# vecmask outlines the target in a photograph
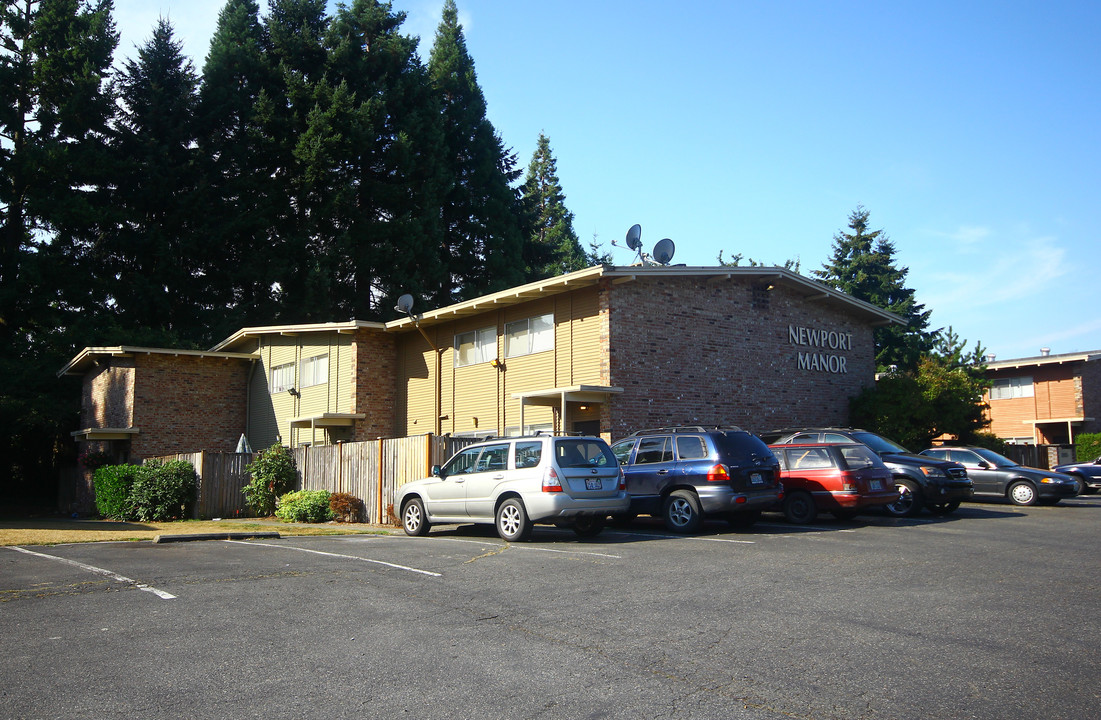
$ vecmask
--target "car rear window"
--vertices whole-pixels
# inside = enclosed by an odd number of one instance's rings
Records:
[[[862,469],[871,466],[882,465],[877,456],[864,446],[846,446],[839,449],[845,462],[847,469],[854,470]]]
[[[763,460],[772,461],[772,452],[764,442],[754,435],[747,432],[719,432],[712,435],[723,462],[732,462],[739,464],[750,462],[754,456]]]
[[[566,438],[555,441],[555,452],[558,465],[563,468],[574,467],[597,467],[616,466],[617,462],[606,442],[586,439],[574,439]]]

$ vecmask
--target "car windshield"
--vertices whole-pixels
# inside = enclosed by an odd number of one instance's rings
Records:
[[[900,445],[873,433],[867,432],[856,432],[851,434],[854,439],[870,448],[878,453],[906,453],[909,451]]]
[[[989,463],[997,467],[1016,467],[1018,463],[993,451],[981,448],[975,448],[973,451]]]

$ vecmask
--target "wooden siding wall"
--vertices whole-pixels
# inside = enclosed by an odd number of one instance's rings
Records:
[[[280,439],[285,444],[296,446],[301,443],[324,444],[328,439],[323,428],[291,428],[289,421],[292,417],[321,414],[327,412],[350,412],[352,408],[354,375],[353,343],[351,335],[334,332],[299,336],[268,336],[259,350],[260,363],[253,376],[250,386],[250,420],[249,439],[255,446],[266,447]],[[301,360],[320,355],[328,355],[328,382],[303,388],[301,384]],[[294,386],[301,395],[296,398],[288,392],[271,394],[269,385],[272,368],[289,363],[294,364]]]
[[[1078,374],[1079,366],[1068,364],[1016,369],[1012,371],[997,371],[990,374],[991,378],[1000,379],[1019,377],[1032,377],[1033,397],[1027,397],[991,400],[989,389],[985,394],[984,399],[988,405],[992,433],[1003,438],[1033,437],[1033,420],[1063,419],[1083,416],[1084,408],[1082,382]]]
[[[348,493],[364,501],[368,524],[387,524],[396,489],[405,483],[427,476],[431,466],[443,464],[452,454],[473,441],[456,438],[444,438],[429,434],[404,438],[384,439],[327,446],[304,446],[293,450],[298,476],[297,489]],[[251,479],[245,468],[256,457],[255,453],[200,452],[160,457],[164,461],[181,460],[191,463],[199,477],[199,494],[193,515],[197,518],[231,518],[252,516],[242,491]]]
[[[607,384],[606,360],[602,340],[606,320],[600,313],[598,288],[587,288],[537,300],[427,328],[426,332],[441,352],[440,415],[448,417],[441,424],[441,432],[453,434],[501,434],[520,429],[520,401],[511,397],[514,393],[583,384]],[[398,432],[415,433],[433,429],[435,421],[436,363],[435,353],[418,333],[406,333],[400,344],[399,393],[401,406]],[[553,351],[505,358],[505,324],[545,314],[554,314],[555,339]],[[454,339],[457,334],[493,327],[497,337],[497,356],[504,364],[499,370],[486,362],[455,368]],[[528,405],[524,412],[524,424],[550,424],[553,419],[553,408]]]

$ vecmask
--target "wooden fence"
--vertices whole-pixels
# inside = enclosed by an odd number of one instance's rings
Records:
[[[298,473],[297,489],[318,490],[348,493],[364,501],[368,523],[379,524],[392,523],[391,509],[396,489],[407,482],[427,476],[432,465],[441,464],[457,450],[474,441],[427,434],[403,438],[390,438],[325,446],[307,446],[296,448],[293,453]],[[199,492],[194,514],[196,518],[250,517],[252,513],[246,504],[243,489],[251,479],[245,467],[256,457],[255,453],[198,452],[158,458],[164,460],[183,460],[194,465],[199,481]]]

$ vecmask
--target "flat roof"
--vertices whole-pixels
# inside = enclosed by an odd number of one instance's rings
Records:
[[[1077,362],[1089,362],[1101,359],[1101,351],[1091,351],[1082,353],[1068,353],[1053,355],[1045,355],[992,362],[986,364],[987,370],[995,370],[1010,369]]]

